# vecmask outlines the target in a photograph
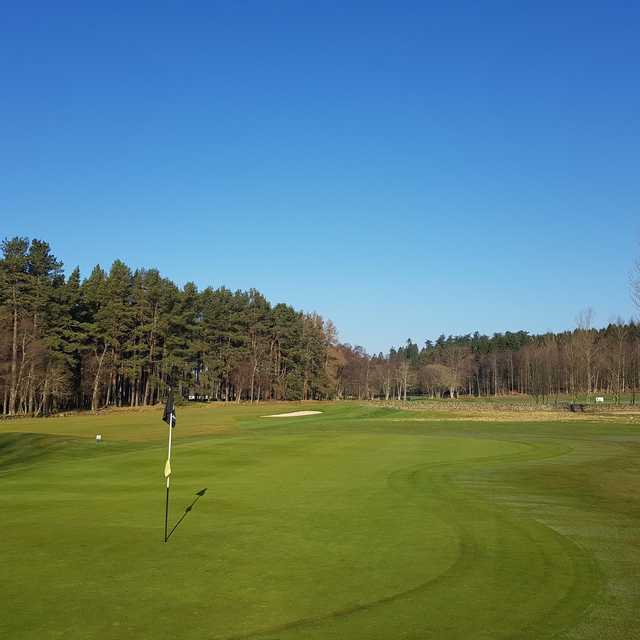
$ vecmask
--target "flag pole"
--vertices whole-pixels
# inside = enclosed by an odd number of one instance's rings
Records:
[[[169,495],[170,489],[170,474],[166,476],[166,493],[165,516],[164,542],[167,543],[168,521]],[[168,440],[168,450],[167,463],[170,467],[171,450],[172,442],[172,432],[173,428],[172,421],[172,417],[170,417],[169,431]]]
[[[167,459],[165,465],[164,474],[166,481],[165,517],[164,538],[165,544],[168,539],[168,520],[169,498],[170,486],[171,466],[170,462],[171,458],[172,436],[172,432],[176,422],[174,401],[173,400],[173,393],[171,387],[169,387],[168,395],[165,403],[165,407],[163,417],[163,421],[167,423],[169,428],[168,441],[168,450]]]

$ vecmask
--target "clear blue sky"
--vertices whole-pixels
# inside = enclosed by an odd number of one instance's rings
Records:
[[[628,290],[629,270],[640,249],[640,4],[625,2],[274,2],[33,3],[6,3],[0,27],[0,235],[47,239],[69,270],[78,263],[85,275],[96,262],[108,266],[117,256],[132,266],[154,266],[179,283],[261,289],[274,302],[284,301],[335,320],[342,339],[377,351],[410,338],[419,341],[445,333],[526,329],[535,332],[572,326],[579,310],[591,305],[599,323],[634,313]]]

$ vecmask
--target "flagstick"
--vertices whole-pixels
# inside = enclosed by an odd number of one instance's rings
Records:
[[[168,538],[167,534],[168,530],[168,515],[169,501],[170,479],[170,474],[166,479],[166,493],[165,516],[165,529],[164,542],[166,543]],[[174,419],[170,418],[169,430],[168,443],[168,455],[167,460],[170,464],[172,440],[173,420]]]
[[[168,520],[168,516],[169,494],[169,478],[167,478],[166,493],[165,517],[165,527],[164,540],[165,544],[167,542]]]

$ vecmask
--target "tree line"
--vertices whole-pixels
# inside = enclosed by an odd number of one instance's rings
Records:
[[[0,395],[3,415],[29,414],[44,415],[67,409],[99,409],[109,406],[137,406],[153,404],[163,399],[168,385],[173,385],[179,397],[228,401],[245,401],[331,398],[335,393],[332,351],[336,344],[336,328],[316,313],[303,313],[286,304],[272,305],[257,289],[233,292],[223,287],[200,290],[191,282],[180,288],[153,268],[133,270],[117,259],[108,271],[97,265],[84,280],[77,268],[65,278],[62,262],[54,256],[47,242],[18,237],[3,241],[0,267]]]
[[[338,344],[340,358],[338,396],[363,399],[374,398],[405,400],[413,394],[435,397],[529,395],[540,401],[548,402],[566,394],[574,398],[605,393],[619,401],[625,394],[630,394],[635,402],[635,394],[640,388],[640,325],[634,322],[616,321],[601,329],[591,327],[591,313],[581,314],[577,328],[570,331],[532,335],[524,331],[500,333],[488,336],[477,333],[458,336],[441,336],[435,341],[427,341],[421,347],[409,340],[401,347],[391,349],[387,354],[369,355],[361,348]]]
[[[640,389],[640,324],[619,320],[599,329],[593,327],[591,311],[581,313],[574,330],[536,335],[523,331],[480,335],[444,336],[420,346],[409,339],[403,346],[370,356],[362,347],[339,343],[335,326],[315,313],[305,313],[283,303],[272,305],[257,289],[233,292],[224,287],[199,290],[193,282],[180,287],[153,269],[132,269],[117,259],[107,271],[97,265],[84,280],[77,267],[66,278],[62,265],[45,241],[18,237],[3,241],[0,263],[0,395],[3,415],[47,415],[61,410],[150,405],[162,401],[170,384],[181,398],[231,402],[271,400],[345,399],[405,399],[414,394],[435,397],[529,395],[543,401],[566,394],[574,397],[605,392],[619,399]],[[631,292],[640,309],[640,264]]]

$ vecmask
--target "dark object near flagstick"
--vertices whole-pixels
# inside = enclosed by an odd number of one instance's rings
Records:
[[[165,464],[164,474],[166,481],[165,521],[164,536],[164,542],[166,543],[168,539],[168,519],[169,497],[170,485],[171,467],[170,462],[171,458],[172,432],[176,424],[175,406],[173,399],[173,392],[170,387],[162,419],[169,425],[168,450],[167,460]]]
[[[206,494],[207,488],[205,488],[195,493],[196,496],[192,502],[186,507],[184,512],[180,518],[176,523],[168,534],[167,539],[169,539],[174,532],[182,522],[185,518],[192,510],[200,498]]]

